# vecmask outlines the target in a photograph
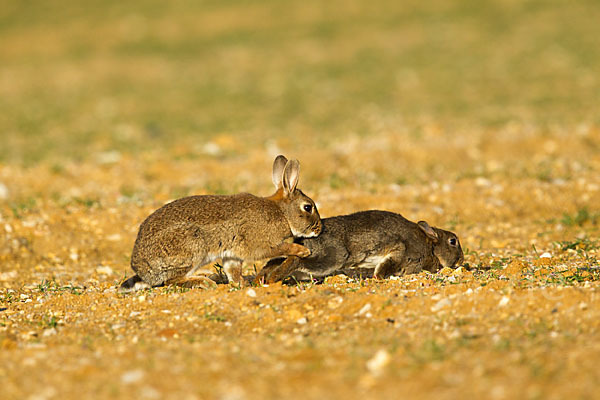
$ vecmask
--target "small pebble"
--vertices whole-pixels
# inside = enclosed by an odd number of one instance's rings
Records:
[[[150,386],[144,386],[141,390],[141,398],[150,400],[162,398],[161,393],[157,390],[154,388]]]
[[[0,200],[4,200],[8,198],[9,194],[9,193],[8,189],[6,185],[0,182]]]
[[[371,310],[371,306],[372,307],[370,303],[367,303],[359,310],[358,315],[362,315],[367,313],[367,312]]]
[[[338,308],[343,302],[343,298],[340,296],[336,296],[328,301],[328,308],[333,309]]]
[[[202,147],[202,151],[204,154],[211,155],[215,156],[220,154],[222,150],[221,151],[221,147],[217,144],[213,142],[207,142]]]
[[[96,154],[96,161],[100,164],[113,164],[121,160],[121,155],[118,151],[112,150],[114,151],[109,151],[103,152]]]
[[[131,384],[136,383],[142,380],[144,376],[144,371],[143,371],[139,369],[135,369],[137,370],[133,370],[127,371],[121,375],[121,383],[124,384]]]
[[[2,272],[0,272],[0,281],[9,281],[14,279],[17,278],[17,271],[13,270],[12,271]]]
[[[44,330],[42,334],[43,337],[47,337],[52,336],[57,334],[57,332],[56,328],[52,327],[54,328],[49,328]]]
[[[440,311],[442,309],[447,307],[451,305],[451,301],[447,298],[444,298],[440,300],[435,304],[431,307],[431,311],[434,312]]]
[[[391,358],[388,352],[383,349],[379,349],[372,358],[367,361],[366,366],[367,368],[372,374],[377,376],[381,374],[386,366],[391,362]]]
[[[99,266],[95,269],[97,273],[105,275],[109,275],[113,274],[113,271],[111,267],[109,266]]]

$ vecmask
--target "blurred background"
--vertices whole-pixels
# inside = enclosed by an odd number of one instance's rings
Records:
[[[600,2],[593,0],[526,0],[338,1],[237,0],[217,1],[38,1],[2,0],[0,8],[0,162],[27,166],[46,161],[97,159],[99,153],[138,155],[148,151],[184,156],[244,153],[246,147],[276,145],[297,149],[340,145],[346,139],[382,134],[394,135],[395,146],[433,136],[460,137],[467,141],[490,135],[573,134],[598,126],[600,83]]]
[[[0,377],[4,398],[145,398],[149,399],[394,398],[399,391],[413,398],[594,398],[598,389],[598,266],[600,243],[600,0],[168,0],[0,0]],[[301,161],[300,188],[317,202],[322,217],[369,209],[385,209],[456,232],[478,279],[421,275],[396,280],[316,285],[306,290],[297,287],[231,292],[224,284],[214,291],[192,290],[184,294],[169,287],[130,296],[115,296],[113,287],[133,273],[128,263],[140,222],[167,201],[190,194],[272,193],[271,165],[278,152]],[[383,376],[367,373],[382,348],[392,354]],[[246,265],[245,275],[254,274],[256,265]]]
[[[300,187],[317,201],[323,217],[372,208],[386,209],[461,232],[469,248],[487,251],[530,249],[535,240],[559,240],[567,234],[558,227],[573,228],[569,235],[588,236],[600,220],[600,112],[600,2],[593,0],[546,0],[318,1],[254,0],[186,1],[30,1],[2,0],[0,10],[0,200],[4,200],[6,216],[19,219],[28,213],[56,216],[67,212],[76,232],[82,225],[77,212],[110,225],[103,229],[126,240],[118,243],[119,262],[127,262],[137,227],[146,215],[166,201],[191,194],[249,192],[267,196],[272,190],[270,175],[272,159],[280,153],[301,161]],[[122,219],[108,222],[107,212],[120,215]],[[72,234],[74,241],[81,241],[82,232]],[[98,245],[98,232],[88,240]]]

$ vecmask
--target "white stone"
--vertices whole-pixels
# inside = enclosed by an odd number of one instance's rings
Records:
[[[116,233],[114,234],[112,234],[106,237],[107,240],[110,241],[116,242],[121,240],[122,238],[120,234]]]
[[[491,181],[483,177],[479,177],[475,179],[475,185],[479,187],[487,187],[491,185]]]
[[[213,142],[209,142],[203,145],[202,148],[202,152],[206,154],[215,156],[220,154],[222,151],[219,145]]]
[[[154,388],[150,386],[144,386],[140,391],[140,397],[144,399],[152,400],[155,399],[159,399],[162,397],[160,392]]]
[[[359,310],[358,315],[362,315],[367,313],[371,308],[372,307],[370,303],[367,303]]]
[[[96,268],[96,272],[99,274],[105,275],[109,275],[113,274],[113,271],[111,267],[109,266],[99,266]]]
[[[451,301],[447,298],[444,298],[440,300],[435,304],[431,307],[431,311],[434,312],[440,311],[442,309],[447,307],[451,305]]]
[[[121,155],[118,151],[112,150],[114,151],[101,152],[96,155],[96,159],[99,164],[112,164],[116,163],[121,160]]]
[[[340,296],[336,296],[328,301],[328,306],[330,309],[334,309],[339,307],[343,302],[343,298]]]
[[[367,361],[366,366],[369,371],[374,375],[380,375],[383,371],[386,366],[390,363],[391,357],[387,351],[383,349],[379,349],[372,358]]]
[[[8,198],[9,194],[9,193],[8,189],[6,185],[0,182],[0,200],[4,200]]]
[[[143,371],[139,369],[135,369],[137,370],[132,370],[124,372],[121,376],[121,383],[126,384],[131,384],[136,383],[142,380],[144,376],[144,371]]]
[[[47,337],[52,336],[57,334],[57,332],[56,328],[52,327],[54,328],[49,328],[44,330],[42,336]]]

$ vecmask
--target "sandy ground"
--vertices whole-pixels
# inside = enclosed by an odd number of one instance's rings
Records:
[[[368,1],[339,0],[271,1],[103,0],[35,2],[3,0],[0,11],[0,399],[176,399],[181,400],[458,398],[515,399],[598,398],[600,252],[600,73],[600,1],[574,0],[568,3],[535,0],[453,1]],[[301,160],[300,187],[316,201],[323,218],[368,209],[386,209],[458,233],[466,256],[463,268],[381,281],[329,277],[324,283],[237,288],[222,284],[211,290],[185,290],[169,287],[122,295],[114,288],[131,273],[129,260],[139,224],[165,202],[191,194],[272,193],[271,164],[278,153]],[[263,264],[244,266],[248,276]]]
[[[350,139],[343,146],[312,151],[303,149],[294,154],[302,161],[301,187],[316,200],[323,217],[371,208],[388,209],[457,232],[465,251],[465,267],[380,281],[330,277],[323,284],[275,285],[239,289],[225,284],[213,290],[188,290],[166,287],[126,295],[115,293],[115,285],[131,273],[127,263],[138,225],[151,211],[178,194],[210,193],[215,175],[226,184],[216,192],[232,192],[242,186],[257,194],[269,195],[272,143],[247,154],[219,157],[200,154],[179,160],[152,156],[148,161],[113,155],[92,163],[24,168],[5,165],[0,170],[1,180],[9,195],[3,200],[0,233],[2,237],[0,283],[0,371],[4,398],[209,398],[232,399],[269,398],[387,398],[402,395],[417,398],[485,397],[490,398],[591,398],[596,396],[599,316],[598,201],[600,170],[597,130],[577,136],[561,135],[484,139],[493,144],[462,148],[462,140],[432,137],[400,149],[387,146],[398,138],[392,134]],[[418,177],[436,159],[427,182]],[[216,146],[235,146],[235,140],[223,139]],[[405,171],[410,182],[398,182],[394,178]],[[245,266],[245,274],[252,275],[259,264]],[[535,174],[540,165],[548,165],[547,175]],[[283,142],[277,150],[287,151]]]

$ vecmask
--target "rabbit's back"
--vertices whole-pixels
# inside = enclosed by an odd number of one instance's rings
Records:
[[[336,270],[348,268],[374,268],[386,258],[390,252],[401,248],[411,254],[421,254],[425,252],[423,234],[414,222],[408,220],[401,215],[392,212],[376,210],[368,210],[346,215],[338,216],[322,219],[323,231],[318,237],[302,240],[302,244],[310,249],[312,253],[309,257],[298,261],[299,270],[319,276],[329,275]],[[421,258],[417,260],[407,259],[408,264],[421,263]]]
[[[166,204],[150,215],[140,226],[140,233],[151,233],[172,225],[186,223],[202,224],[209,229],[214,226],[231,225],[240,224],[244,226],[277,222],[283,220],[282,212],[275,203],[247,193],[242,193],[235,195],[201,195],[185,197]]]
[[[323,220],[325,231],[340,241],[353,258],[363,258],[381,250],[395,243],[413,240],[420,235],[415,224],[401,215],[392,212],[376,210],[368,210],[346,215],[327,218]],[[325,235],[321,235],[316,241],[329,239]],[[307,243],[308,248],[311,244]]]
[[[175,257],[179,254],[189,256],[181,253],[203,252],[216,255],[222,249],[242,259],[247,258],[255,247],[263,247],[265,243],[279,243],[282,237],[291,237],[291,232],[279,207],[271,201],[246,193],[229,196],[208,195],[204,196],[192,196],[179,199],[165,205],[154,212],[141,224],[134,248],[132,261],[136,262],[141,257],[152,257],[163,255]]]

